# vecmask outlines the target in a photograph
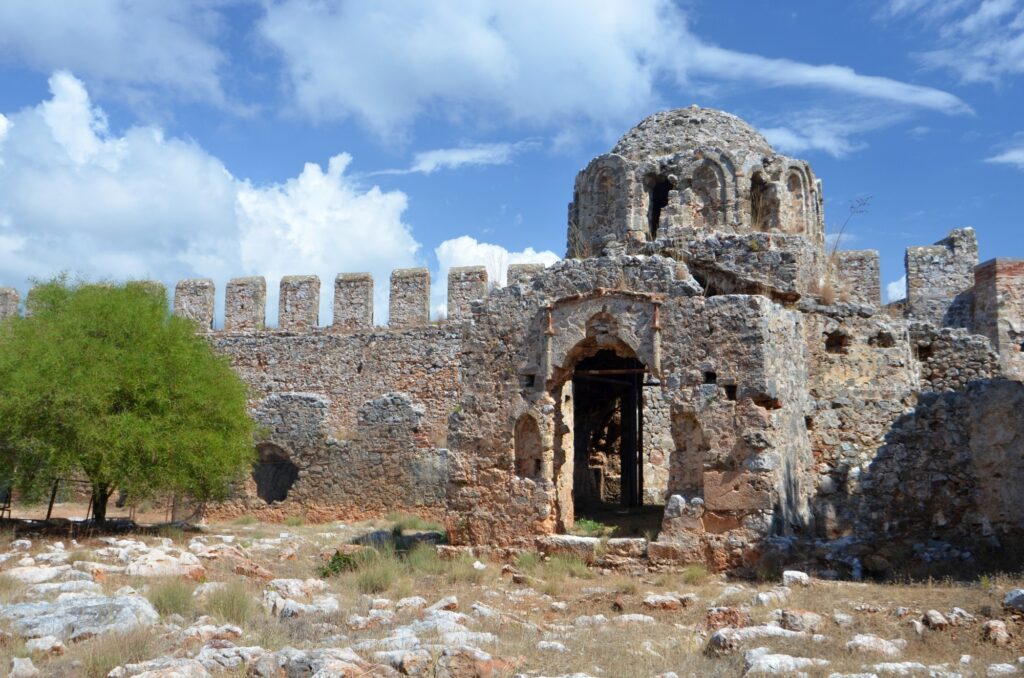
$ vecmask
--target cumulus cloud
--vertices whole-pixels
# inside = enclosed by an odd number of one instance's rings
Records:
[[[503,286],[507,284],[507,269],[510,264],[529,263],[538,263],[549,267],[561,258],[552,251],[537,251],[530,247],[520,251],[510,251],[499,245],[478,241],[468,235],[444,241],[434,250],[439,266],[432,292],[432,305],[437,313],[446,313],[447,275],[450,268],[462,266],[485,266],[492,285]]]
[[[298,176],[279,184],[261,186],[233,176],[220,161],[193,142],[167,137],[157,127],[137,126],[115,135],[101,110],[92,105],[83,83],[66,71],[51,76],[49,100],[0,119],[0,281],[23,288],[29,277],[46,277],[65,269],[92,278],[151,278],[171,286],[180,278],[202,276],[216,279],[219,306],[227,278],[242,275],[267,275],[271,294],[269,315],[276,318],[276,279],[285,274],[316,273],[322,277],[325,319],[335,272],[370,270],[384,289],[391,268],[415,263],[418,246],[402,216],[407,202],[404,192],[362,187],[344,174],[351,159],[345,154],[333,157],[325,170],[314,164],[306,165]],[[379,308],[386,313],[386,293]]]
[[[58,0],[4,0],[0,5],[0,58],[48,73],[54,70],[71,67],[94,86],[111,89],[121,96],[135,96],[155,88],[169,89],[187,98],[220,102],[224,99],[219,72],[226,59],[214,42],[222,20],[216,9],[216,4],[194,0],[176,0],[172,2],[125,2],[121,0],[91,0],[87,2],[65,2]]]
[[[393,269],[416,265],[419,246],[401,217],[408,203],[405,194],[398,191],[384,192],[376,187],[363,191],[343,175],[352,158],[342,153],[330,159],[326,173],[317,164],[307,163],[300,175],[281,184],[263,187],[242,186],[237,195],[237,213],[241,236],[241,262],[244,270],[257,272],[276,280],[288,274],[318,274],[321,280],[321,318],[330,318],[329,304],[335,273],[370,271],[374,276],[376,317],[382,324],[386,319],[389,275]],[[268,290],[268,306],[276,308],[277,290]]]
[[[922,108],[953,114],[969,112],[969,107],[955,96],[941,90],[858,73],[844,66],[809,64],[739,52],[708,44],[690,31],[684,11],[670,0],[632,0],[628,2],[547,1],[426,3],[409,0],[390,5],[394,11],[382,12],[369,3],[342,0],[313,3],[302,0],[282,0],[268,5],[258,31],[280,53],[299,109],[316,120],[353,116],[384,138],[401,137],[419,115],[428,112],[464,119],[474,115],[545,124],[584,120],[603,126],[621,127],[659,104],[658,87],[666,81],[693,91],[696,78],[761,87],[798,87],[846,94],[909,108]]]
[[[1015,166],[1019,169],[1024,170],[1024,145],[1022,145],[1005,151],[994,156],[987,158],[985,162],[996,163],[1010,164]]]
[[[886,285],[886,301],[889,303],[900,300],[905,299],[907,295],[907,282],[905,274],[900,279],[891,282]]]

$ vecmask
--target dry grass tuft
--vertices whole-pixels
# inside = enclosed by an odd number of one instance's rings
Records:
[[[194,608],[193,592],[195,587],[185,580],[178,578],[167,578],[154,581],[149,587],[146,596],[161,615],[179,614],[187,618],[192,615]]]
[[[105,678],[114,668],[130,663],[139,663],[159,656],[170,649],[154,629],[139,629],[128,633],[104,635],[70,646],[64,657],[47,665],[46,675],[82,676],[84,678]]]
[[[254,593],[248,584],[242,581],[236,580],[227,583],[225,587],[211,592],[202,607],[204,612],[225,622],[241,626],[245,625],[258,613],[259,608],[254,598]]]

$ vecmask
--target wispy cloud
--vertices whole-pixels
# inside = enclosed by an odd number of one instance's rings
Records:
[[[890,0],[881,15],[884,20],[910,18],[931,28],[935,34],[935,48],[914,55],[924,66],[952,71],[965,83],[998,83],[1005,78],[1024,73],[1024,1],[1016,0]]]
[[[761,126],[759,130],[773,146],[786,153],[798,155],[815,149],[836,157],[843,157],[864,147],[864,142],[855,140],[856,136],[892,125],[906,118],[908,114],[889,111],[877,111],[863,108],[858,110],[835,111],[824,109],[816,109],[773,121]],[[778,126],[772,122],[782,122]]]
[[[511,163],[516,154],[538,146],[537,142],[524,141],[512,143],[504,142],[479,144],[453,148],[435,149],[416,153],[410,166],[405,169],[390,169],[377,171],[371,174],[431,174],[438,171],[457,169],[468,166],[504,165]]]
[[[670,88],[675,96],[696,95],[715,87],[795,88],[847,95],[854,100],[955,115],[970,113],[970,107],[955,95],[941,90],[856,71],[844,65],[809,63],[742,52],[711,44],[692,31],[684,8],[670,0],[641,0],[595,3],[583,0],[466,3],[457,10],[445,3],[396,2],[393,13],[379,12],[372,4],[355,2],[311,3],[300,0],[269,2],[258,31],[280,54],[298,111],[314,119],[354,118],[387,139],[403,138],[421,115],[480,115],[482,120],[495,119],[563,127],[585,122],[604,128],[618,128],[663,103],[660,94]]]
[[[906,298],[907,294],[906,276],[905,275],[895,281],[889,282],[886,286],[886,301],[890,303],[896,301]]]

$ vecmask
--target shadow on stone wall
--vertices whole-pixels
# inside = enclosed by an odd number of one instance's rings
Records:
[[[1024,503],[1019,496],[1024,484],[1024,383],[1003,379],[972,380],[963,390],[921,394],[913,411],[903,414],[893,423],[875,457],[859,478],[844,478],[856,539],[849,555],[860,560],[868,574],[887,575],[897,572],[910,573],[933,562],[951,576],[973,576],[989,570],[1020,570],[1024,545]],[[817,513],[830,499],[818,496]]]

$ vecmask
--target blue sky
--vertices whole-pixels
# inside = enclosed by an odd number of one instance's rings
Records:
[[[566,210],[576,172],[636,122],[657,110],[696,104],[732,111],[760,129],[780,152],[808,159],[824,183],[829,231],[844,221],[850,200],[871,195],[870,211],[851,220],[843,246],[881,250],[884,286],[901,278],[904,247],[935,242],[953,228],[970,225],[978,229],[982,258],[1024,255],[1018,198],[1024,183],[1024,0],[679,1],[347,2],[340,0],[82,0],[3,0],[0,13],[0,282],[26,290],[29,279],[67,270],[92,278],[214,278],[220,291],[231,276],[266,275],[273,310],[280,276],[315,272],[323,279],[325,319],[335,272],[371,270],[377,280],[378,322],[382,322],[390,269],[426,265],[441,282],[447,266],[485,263],[496,277],[508,261],[552,261],[564,252]],[[434,304],[441,311],[444,285],[436,285]]]

